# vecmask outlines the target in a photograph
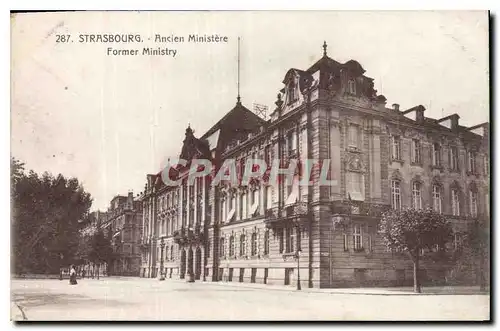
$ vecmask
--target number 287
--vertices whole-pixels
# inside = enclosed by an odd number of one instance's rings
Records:
[[[65,43],[70,41],[70,35],[56,35],[56,42],[59,43]]]

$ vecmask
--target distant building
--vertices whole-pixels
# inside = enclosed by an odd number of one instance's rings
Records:
[[[117,195],[111,200],[110,205],[106,213],[107,215],[106,220],[103,226],[106,235],[110,238],[115,256],[108,270],[109,275],[135,276],[139,276],[141,259],[140,250],[140,240],[142,232],[142,206],[141,202],[135,199],[132,192],[128,192],[128,196]]]
[[[106,221],[107,217],[107,213],[97,210],[98,211],[91,212],[82,229],[81,232],[84,235],[90,235],[92,234],[96,231],[102,228]]]
[[[402,111],[396,103],[392,108],[386,107],[386,98],[374,89],[373,79],[364,75],[365,71],[354,59],[342,64],[327,56],[325,44],[323,57],[306,70],[292,68],[286,72],[275,109],[266,122],[239,103],[201,137],[195,137],[191,128],[187,127],[180,155],[180,159],[206,158],[219,168],[227,158],[236,159],[239,165],[252,158],[264,159],[268,164],[275,159],[281,160],[284,168],[293,158],[303,162],[307,159],[330,160],[326,176],[334,182],[328,186],[319,185],[320,169],[312,168],[310,187],[299,186],[295,179],[290,185],[282,181],[276,184],[256,181],[245,187],[211,186],[209,178],[196,181],[194,186],[185,185],[189,168],[177,168],[176,176],[182,180],[182,185],[168,188],[163,182],[160,173],[147,175],[146,189],[140,198],[143,208],[142,259],[141,277],[158,277],[161,266],[167,278],[183,278],[192,273],[195,279],[273,284],[296,285],[297,263],[292,257],[300,250],[300,273],[302,281],[310,287],[401,285],[412,283],[412,262],[402,253],[388,251],[376,230],[382,212],[389,208],[431,208],[445,215],[452,221],[455,239],[448,249],[457,249],[468,223],[483,218],[489,225],[490,177],[489,162],[489,123],[469,127],[460,126],[458,113],[438,119],[425,117],[425,108],[420,105]],[[433,281],[442,282],[448,277],[451,265],[432,260],[432,252],[424,252],[421,268],[425,284]],[[332,219],[344,219],[344,226],[333,228]],[[476,276],[472,267],[468,271],[468,281],[473,283]]]

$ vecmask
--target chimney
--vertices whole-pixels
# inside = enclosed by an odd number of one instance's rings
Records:
[[[450,116],[451,122],[451,129],[454,130],[458,130],[459,126],[459,118],[460,118],[458,114],[454,114]]]
[[[422,105],[418,105],[411,108],[407,110],[400,112],[406,117],[411,119],[417,122],[418,123],[423,123],[425,118],[424,117],[424,113],[425,109]]]
[[[459,120],[460,116],[456,113],[445,117],[438,120],[438,123],[454,131],[458,130],[459,128]]]
[[[396,103],[392,105],[394,110],[397,111],[399,111],[400,107],[400,105]]]
[[[416,112],[416,121],[419,123],[423,123],[424,121],[424,115],[425,107],[424,107],[420,105],[420,106],[417,107]]]

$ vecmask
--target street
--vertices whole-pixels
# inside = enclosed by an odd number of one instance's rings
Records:
[[[129,278],[80,279],[78,285],[70,286],[67,280],[62,281],[50,279],[25,280],[15,279],[11,282],[12,301],[20,307],[28,320],[153,320],[170,321],[215,320],[219,321],[294,320],[482,320],[489,319],[489,295],[470,294],[466,295],[432,295],[390,294],[386,295],[357,293],[353,288],[353,293],[321,291],[311,292],[306,290],[299,292],[292,288],[284,290],[270,286],[266,288],[238,286],[241,284],[191,283],[168,279],[161,282],[156,279]]]

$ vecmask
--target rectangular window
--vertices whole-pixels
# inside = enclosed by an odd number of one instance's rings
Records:
[[[454,233],[454,249],[457,250],[461,248],[462,244],[462,235],[459,233]]]
[[[356,94],[356,82],[352,79],[351,78],[348,82],[348,93],[353,94],[353,95]]]
[[[439,143],[434,143],[432,146],[432,165],[435,166],[441,166],[441,145],[440,147]]]
[[[266,230],[265,234],[264,232],[264,255],[268,255],[269,253],[269,230]]]
[[[291,253],[295,251],[294,248],[294,238],[295,236],[293,232],[294,232],[294,228],[290,227],[289,227],[287,228],[286,229],[286,251],[287,253]]]
[[[421,154],[420,141],[416,139],[412,139],[411,154],[411,159],[412,163],[419,164],[421,164]]]
[[[224,222],[226,221],[227,209],[227,202],[225,198],[222,200],[221,207],[221,221]]]
[[[353,200],[360,201],[364,201],[364,176],[362,173],[354,172],[347,172],[346,175],[346,194],[348,198],[349,196]]]
[[[240,256],[246,256],[246,236],[244,235],[240,235]]]
[[[418,182],[414,182],[412,186],[412,196],[413,208],[416,209],[420,209],[422,208],[421,189],[421,184]]]
[[[442,211],[441,189],[439,185],[433,185],[433,208],[435,212],[441,213]]]
[[[451,190],[452,202],[452,215],[456,216],[460,216],[460,204],[459,193],[457,189],[453,189]]]
[[[450,148],[450,169],[453,170],[457,170],[459,169],[458,164],[458,151],[457,147],[453,146],[451,147]]]
[[[284,233],[283,229],[279,229],[281,230],[278,230],[279,247],[279,252],[282,253],[283,253],[284,247]]]
[[[272,206],[272,187],[270,186],[265,186],[265,196],[266,194],[265,203],[265,207],[266,209],[270,209]]]
[[[470,191],[470,213],[471,217],[477,217],[477,192],[475,191]]]
[[[359,129],[357,125],[351,124],[348,127],[348,146],[350,147],[354,147],[358,148],[359,147],[358,143],[359,133]]]
[[[230,244],[229,249],[229,255],[231,256],[235,256],[235,247],[234,236],[231,236],[230,239],[229,246]]]
[[[245,219],[248,218],[247,209],[247,193],[243,193],[241,196],[241,215],[241,219]]]
[[[357,224],[356,223],[353,227],[353,239],[354,251],[360,251],[363,249],[362,230],[361,225]]]
[[[391,188],[392,204],[393,209],[401,209],[401,195],[400,182],[397,180],[393,180],[391,184]]]
[[[219,249],[219,253],[220,257],[224,257],[225,255],[225,248],[224,244],[225,246],[224,238],[220,238]]]
[[[343,235],[343,243],[344,251],[348,251],[349,249],[348,236],[345,232]]]
[[[476,153],[472,151],[468,151],[467,155],[468,161],[468,171],[472,173],[476,173]]]
[[[485,154],[485,156],[483,156],[483,171],[484,175],[488,175],[489,173],[489,163],[488,158]]]
[[[296,136],[294,131],[292,131],[287,134],[287,143],[288,155],[295,155],[296,153]]]
[[[260,191],[257,187],[257,189],[251,191],[250,196],[252,201],[251,201],[249,213],[248,217],[253,217],[259,214],[259,193]]]
[[[271,166],[271,147],[270,145],[266,145],[264,151],[264,159],[268,168],[269,167]]]
[[[391,139],[391,149],[392,159],[395,160],[401,160],[401,141],[399,136],[392,136]]]

